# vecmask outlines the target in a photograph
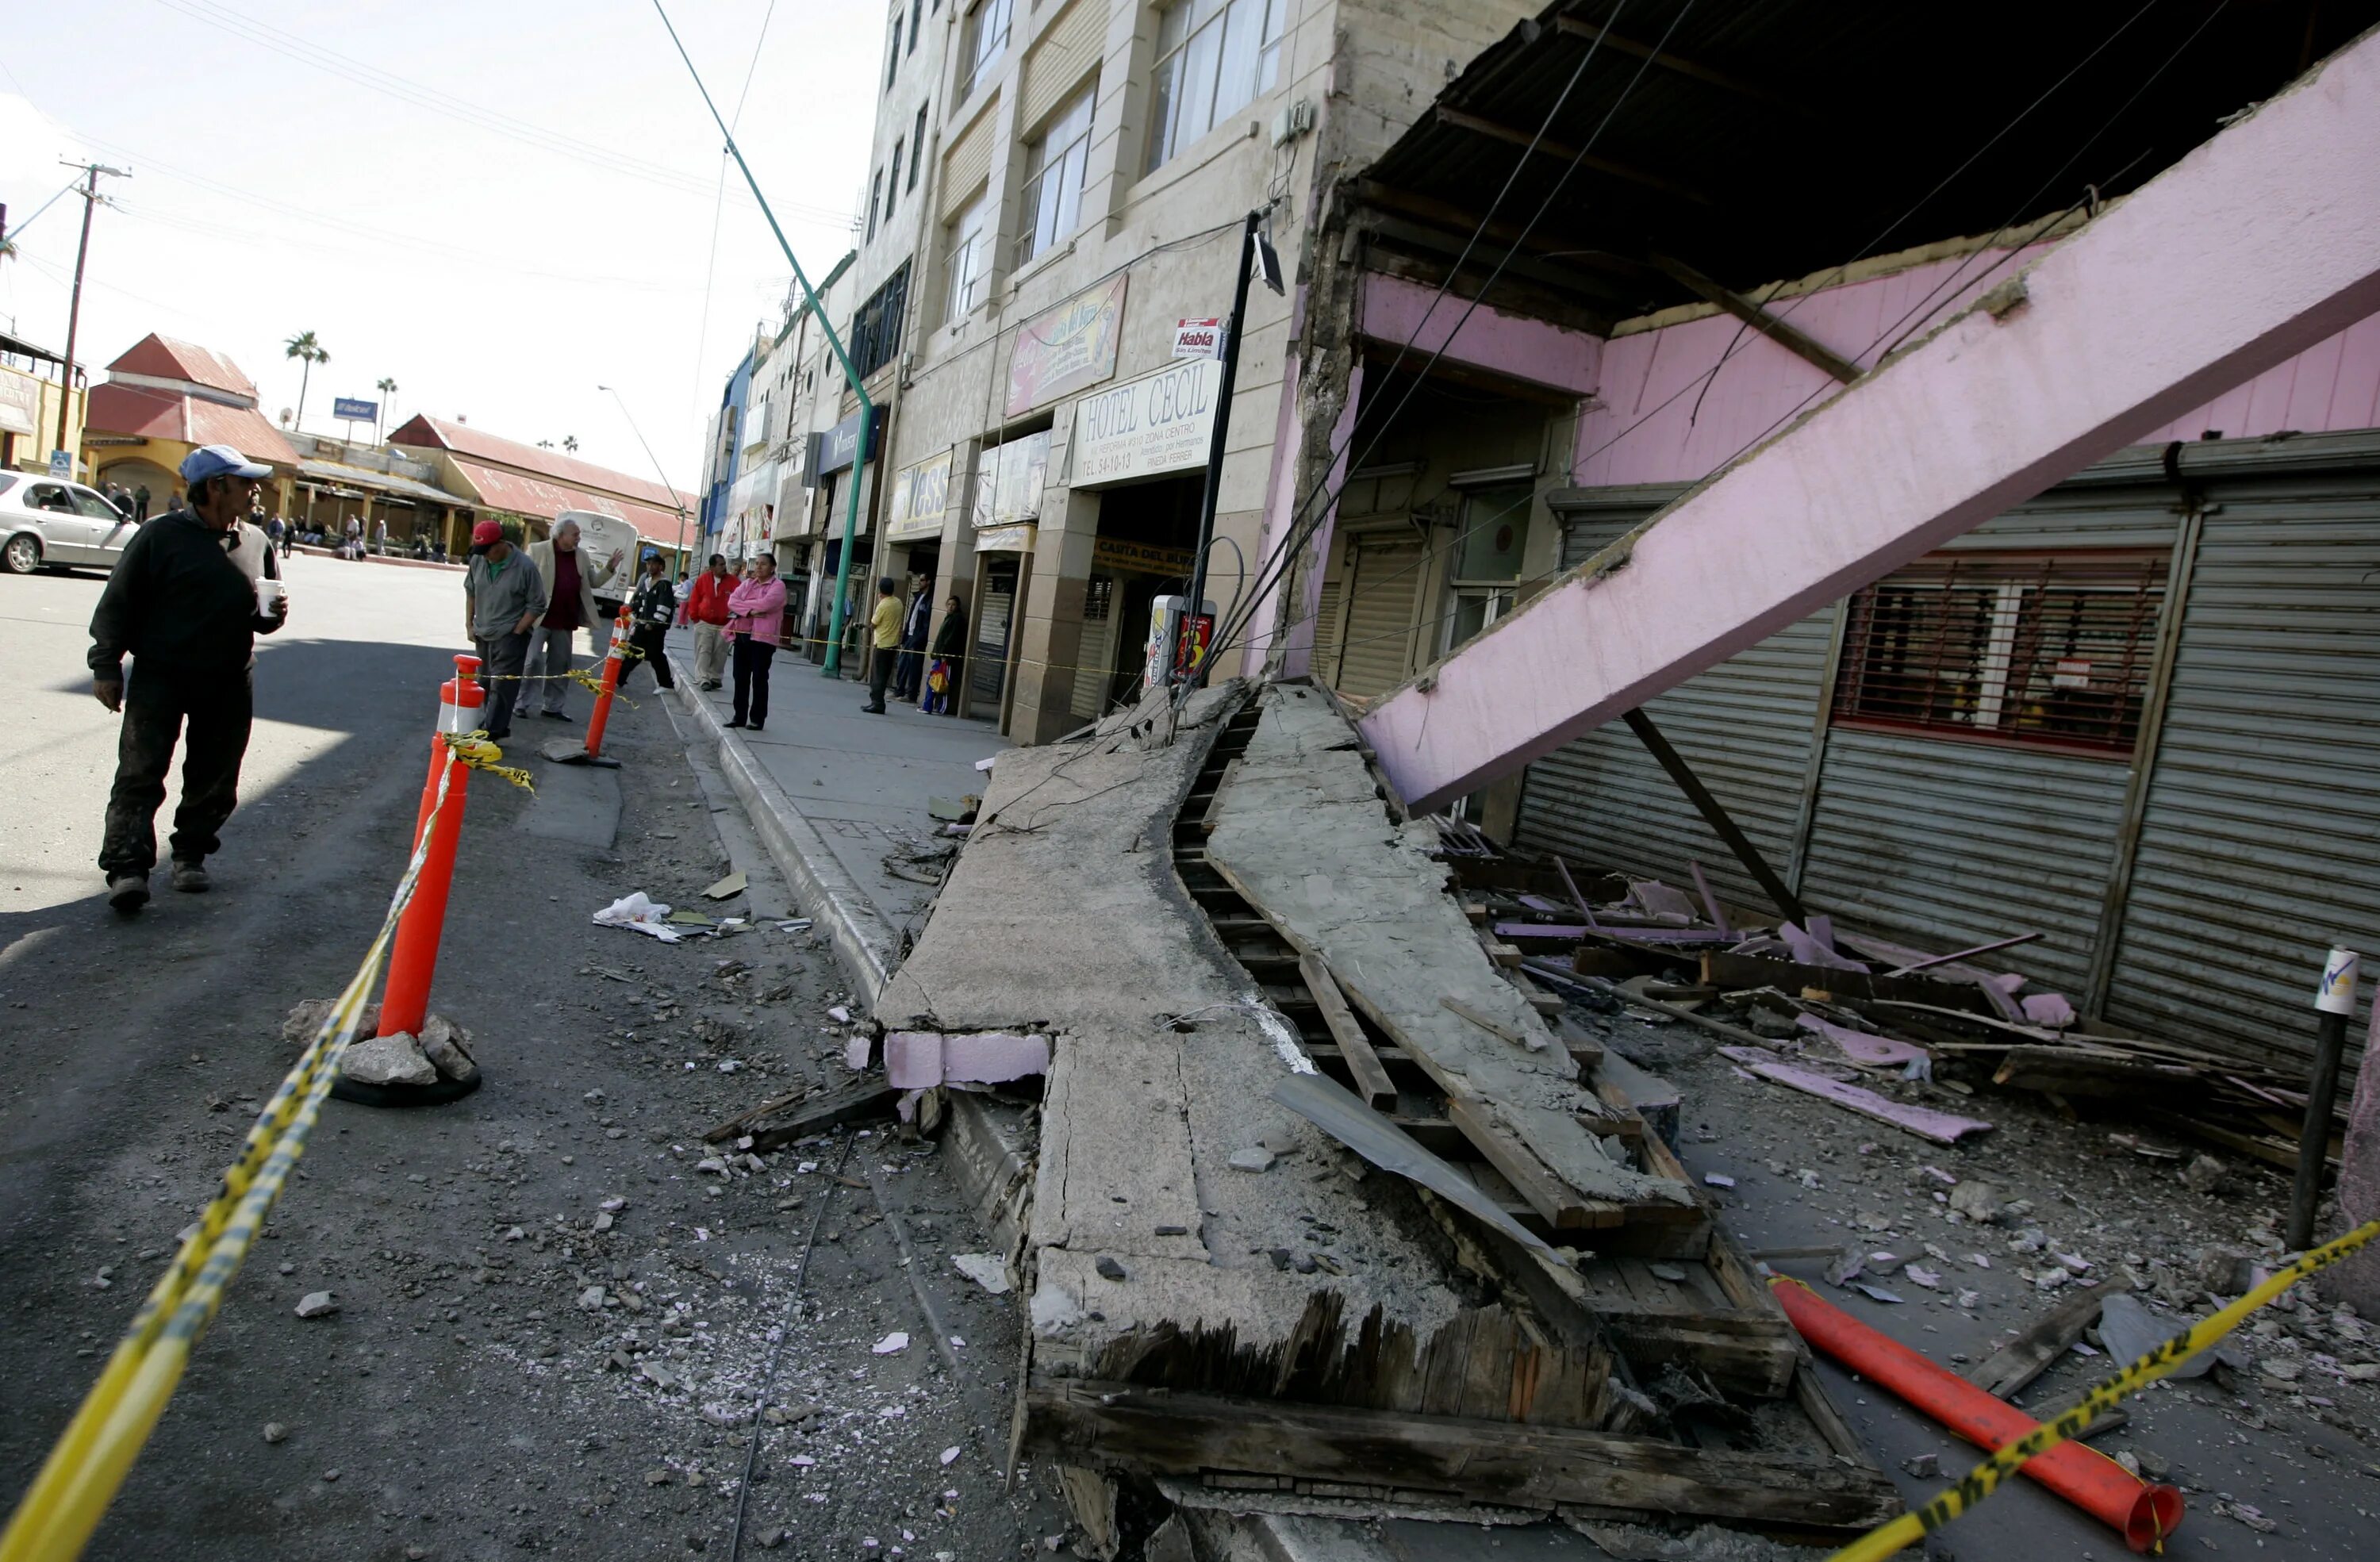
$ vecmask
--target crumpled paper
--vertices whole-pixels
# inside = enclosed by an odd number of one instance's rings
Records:
[[[665,919],[673,909],[668,905],[653,902],[641,891],[631,893],[595,912],[591,919],[597,926],[623,927],[647,934],[667,943],[677,943],[681,937],[679,930],[666,924]]]

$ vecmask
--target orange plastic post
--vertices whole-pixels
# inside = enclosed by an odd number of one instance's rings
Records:
[[[629,629],[631,620],[625,605],[616,618],[604,664],[601,690],[589,723],[584,750],[589,758],[599,757],[610,710],[623,668],[622,643]]]
[[[452,755],[444,737],[475,729],[486,692],[475,680],[480,663],[477,657],[456,655],[457,678],[443,684],[438,733],[432,739],[429,774],[418,812],[413,845],[420,846],[420,833],[436,804],[441,778],[451,773],[445,803],[438,814],[415,892],[401,915],[393,944],[377,1035],[418,1034],[426,1017],[467,799],[468,768]]]
[[[1800,1281],[1779,1277],[1770,1282],[1774,1293],[1798,1332],[1815,1350],[1891,1392],[1974,1446],[1995,1452],[2038,1429],[2038,1423],[2018,1410],[1843,1313]],[[2176,1531],[2184,1513],[2182,1495],[2173,1486],[2145,1483],[2084,1443],[2069,1441],[2024,1462],[2021,1472],[2117,1530],[2134,1554],[2158,1549]]]

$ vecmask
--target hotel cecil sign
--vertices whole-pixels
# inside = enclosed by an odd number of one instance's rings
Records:
[[[1180,361],[1112,389],[1083,396],[1075,402],[1072,454],[1072,485],[1077,488],[1093,488],[1205,466],[1222,379],[1222,365],[1213,358]]]

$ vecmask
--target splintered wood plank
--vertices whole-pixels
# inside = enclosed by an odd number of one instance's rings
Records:
[[[1324,1023],[1332,1035],[1354,1082],[1355,1093],[1369,1106],[1384,1108],[1394,1106],[1398,1093],[1378,1056],[1350,1009],[1326,964],[1308,953],[1299,958],[1299,969],[1310,991]]]
[[[1208,843],[1209,865],[1293,945],[1321,957],[1349,1003],[1415,1061],[1450,1098],[1476,1104],[1461,1124],[1516,1182],[1548,1222],[1575,1228],[1595,1204],[1700,1214],[1683,1182],[1614,1164],[1594,1144],[1573,1114],[1605,1115],[1604,1104],[1577,1083],[1577,1064],[1485,952],[1447,883],[1447,867],[1428,855],[1436,832],[1426,822],[1402,826],[1383,809],[1346,721],[1325,701],[1290,687],[1269,690]],[[1524,1040],[1517,1046],[1440,1005],[1449,998]]]
[[[1902,1506],[1895,1487],[1877,1470],[1824,1459],[1695,1448],[1649,1437],[1442,1415],[1388,1414],[1292,1402],[1155,1390],[1111,1381],[1037,1375],[1025,1389],[1027,1448],[1069,1463],[1099,1463],[1171,1476],[1264,1476],[1383,1486],[1542,1510],[1572,1504],[1639,1513],[1778,1524],[1840,1532],[1863,1531],[1899,1514]]]

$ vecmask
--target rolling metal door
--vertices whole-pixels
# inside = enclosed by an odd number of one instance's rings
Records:
[[[1316,613],[1313,627],[1313,648],[1311,665],[1317,677],[1328,682],[1336,672],[1342,638],[1341,624],[1343,593],[1343,582],[1334,578],[1322,584],[1318,591]]]
[[[2131,767],[2122,759],[1925,734],[1857,730],[1838,724],[1828,734],[1802,892],[1848,925],[1930,948],[1953,949],[2032,930],[2045,938],[2013,953],[2009,963],[2082,1002],[2106,890],[2114,868]],[[1996,517],[1946,547],[1946,552],[2170,548],[2179,527],[2171,488],[2107,488],[2082,481]]]
[[[1355,539],[1351,545],[1347,613],[1333,687],[1344,694],[1366,696],[1382,694],[1402,683],[1414,671],[1415,601],[1427,564],[1424,544],[1407,531]]]
[[[1807,772],[1811,738],[1835,614],[1832,608],[1787,628],[1645,705],[1647,714],[1779,873],[1788,869]],[[1649,875],[1678,885],[1690,884],[1690,864],[1698,862],[1724,899],[1767,911],[1767,899],[1645,747],[1624,725],[1614,721],[1530,766],[1515,835],[1518,845],[1559,853],[1574,863]],[[1642,520],[1647,510],[1582,516],[1564,534],[1562,567],[1573,568]]]
[[[2218,479],[2207,486],[2205,513],[2110,980],[2107,1017],[2119,1023],[2294,1070],[2310,1056],[2312,991],[2326,948],[2339,942],[2373,957],[2380,949],[2380,447],[2366,436],[2363,470]],[[2290,442],[2310,455],[2319,441]]]

